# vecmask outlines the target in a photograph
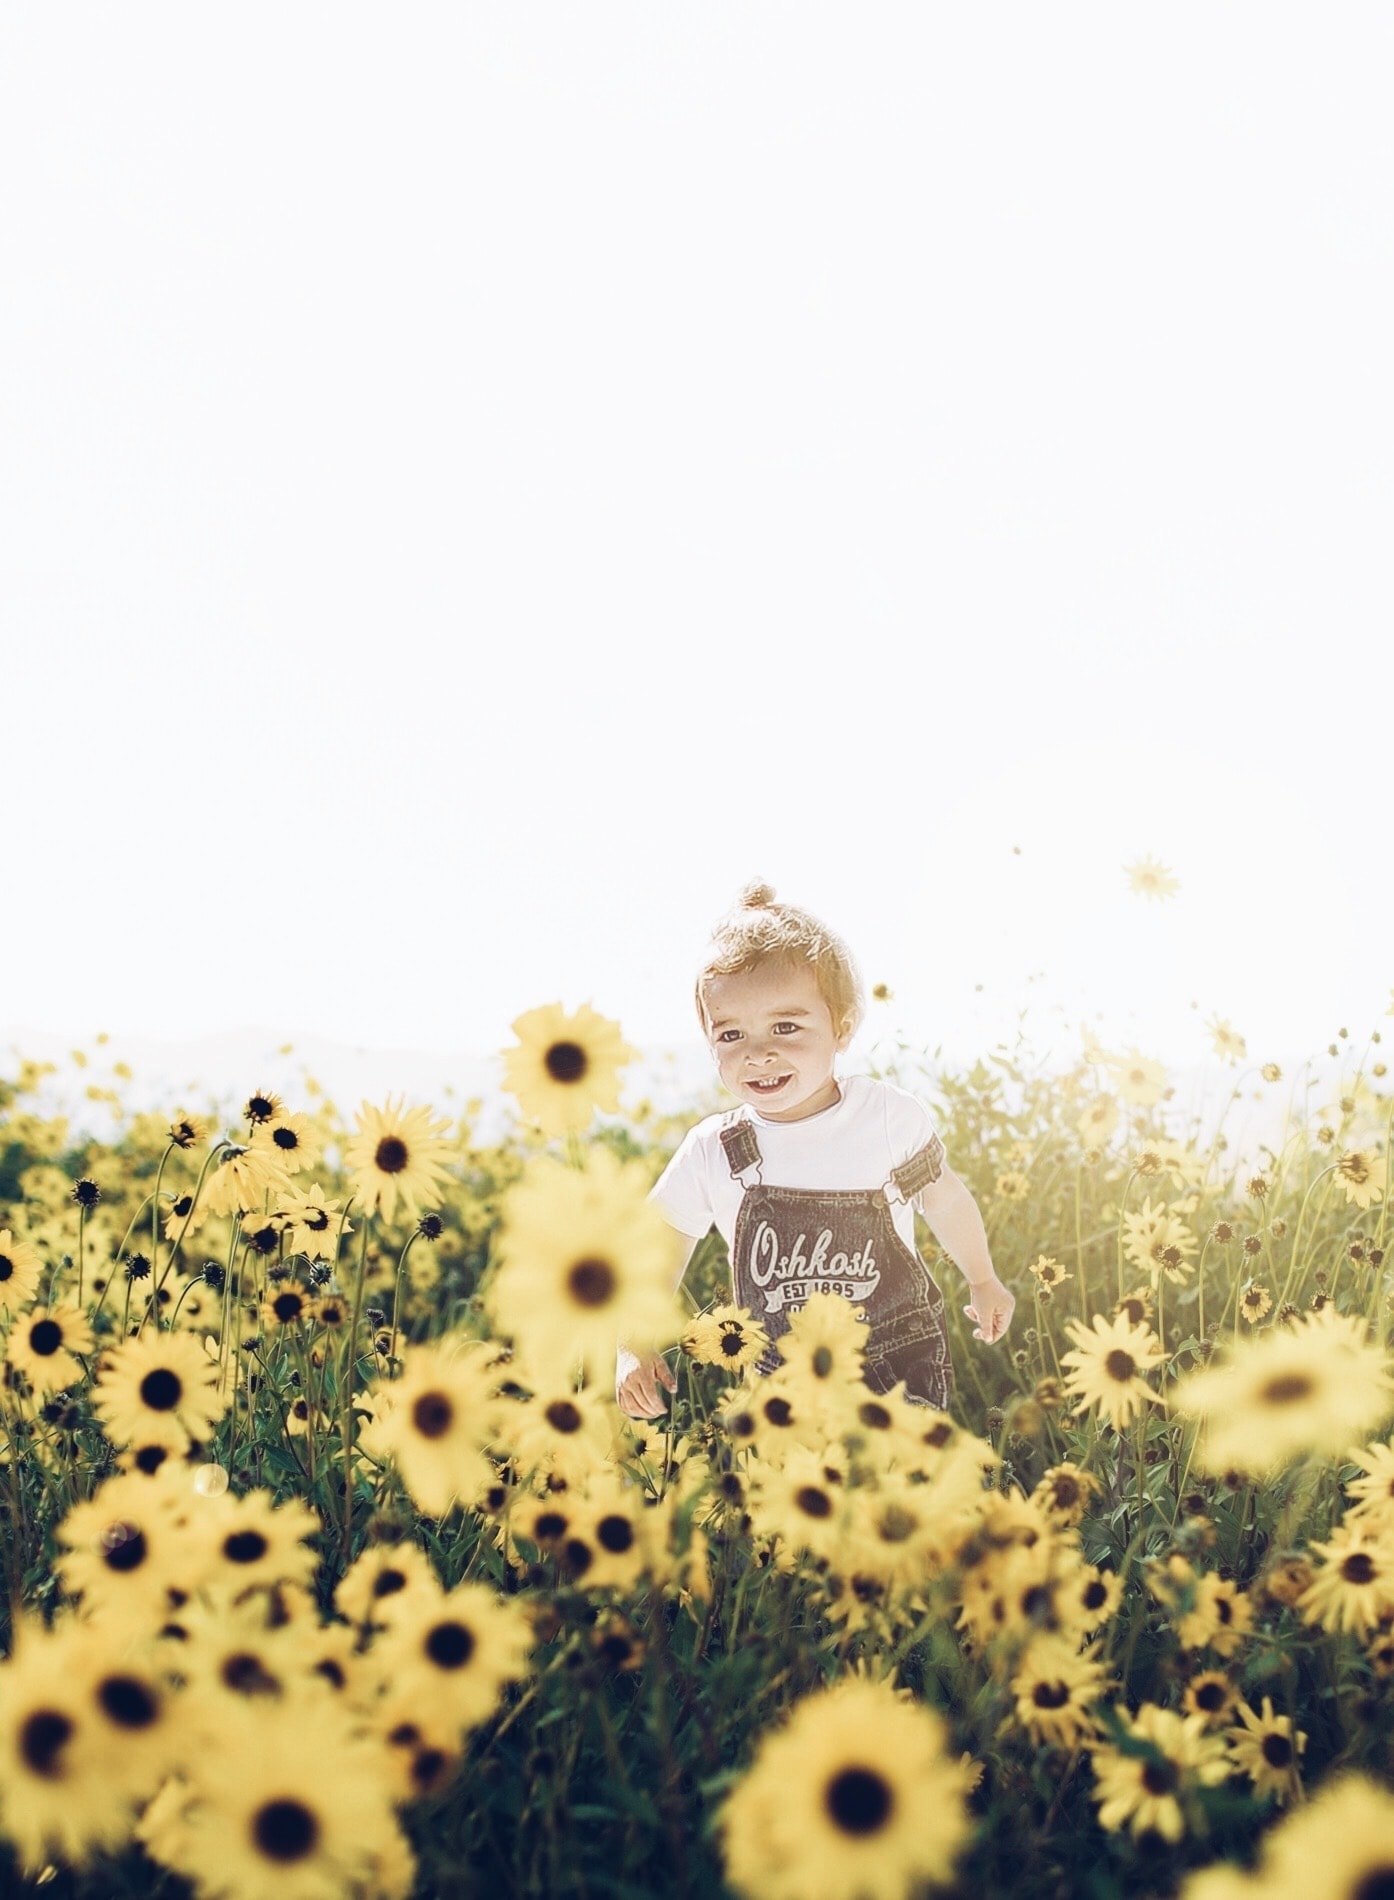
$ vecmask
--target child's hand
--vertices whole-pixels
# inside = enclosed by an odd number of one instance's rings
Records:
[[[973,1298],[963,1309],[966,1315],[977,1322],[972,1336],[992,1344],[1002,1338],[1010,1322],[1015,1306],[1015,1297],[995,1275],[991,1279],[971,1289]]]
[[[661,1396],[659,1388],[660,1381],[672,1392],[676,1392],[676,1380],[661,1353],[653,1352],[638,1356],[624,1346],[617,1351],[616,1384],[616,1400],[621,1410],[630,1418],[647,1419],[661,1416],[667,1406],[667,1400]]]

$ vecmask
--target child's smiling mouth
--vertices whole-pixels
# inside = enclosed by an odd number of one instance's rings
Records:
[[[788,1073],[773,1080],[764,1080],[752,1078],[747,1085],[763,1095],[777,1093],[791,1077]]]

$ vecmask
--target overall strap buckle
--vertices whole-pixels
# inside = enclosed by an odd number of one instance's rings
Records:
[[[749,1184],[742,1182],[742,1186],[761,1183],[761,1156],[755,1130],[751,1123],[737,1112],[737,1116],[718,1131],[725,1152],[731,1175],[738,1180],[748,1169],[755,1168],[754,1183]]]
[[[904,1163],[892,1170],[888,1183],[882,1191],[890,1201],[909,1203],[926,1186],[938,1180],[942,1170],[945,1154],[943,1144],[937,1135],[932,1135],[927,1143]]]

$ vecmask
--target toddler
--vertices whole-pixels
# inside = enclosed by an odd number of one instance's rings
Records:
[[[688,1131],[650,1194],[686,1242],[679,1280],[698,1242],[716,1225],[730,1252],[733,1301],[759,1319],[773,1343],[756,1364],[765,1373],[781,1363],[775,1342],[788,1329],[790,1312],[817,1291],[836,1293],[863,1307],[869,1326],[863,1377],[874,1391],[885,1393],[903,1378],[910,1398],[948,1410],[954,1380],[941,1294],[915,1248],[914,1212],[917,1207],[968,1283],[974,1337],[992,1343],[1004,1337],[1016,1301],[993,1270],[982,1220],[973,1195],[946,1165],[943,1145],[922,1102],[911,1092],[865,1075],[836,1076],[833,1066],[860,1024],[864,1009],[861,982],[846,946],[807,912],[776,902],[769,886],[752,883],[717,928],[696,981],[696,1008],[722,1082],[740,1106],[710,1116]],[[677,1383],[661,1352],[637,1355],[620,1344],[615,1391],[620,1408],[633,1419],[659,1417]]]

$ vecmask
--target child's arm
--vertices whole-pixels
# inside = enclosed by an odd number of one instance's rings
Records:
[[[621,1410],[631,1417],[646,1418],[659,1416],[666,1408],[668,1401],[660,1396],[660,1381],[671,1391],[676,1391],[676,1380],[661,1352],[637,1354],[620,1341],[617,1350],[616,1381],[616,1398]],[[677,1238],[682,1242],[681,1259],[674,1285],[676,1293],[700,1238],[678,1233]]]
[[[925,1186],[919,1197],[919,1207],[941,1247],[952,1259],[967,1282],[973,1298],[962,1310],[976,1322],[973,1336],[991,1344],[1004,1335],[1015,1307],[1015,1298],[998,1277],[993,1266],[980,1210],[972,1193],[950,1168],[944,1165],[936,1181]]]

